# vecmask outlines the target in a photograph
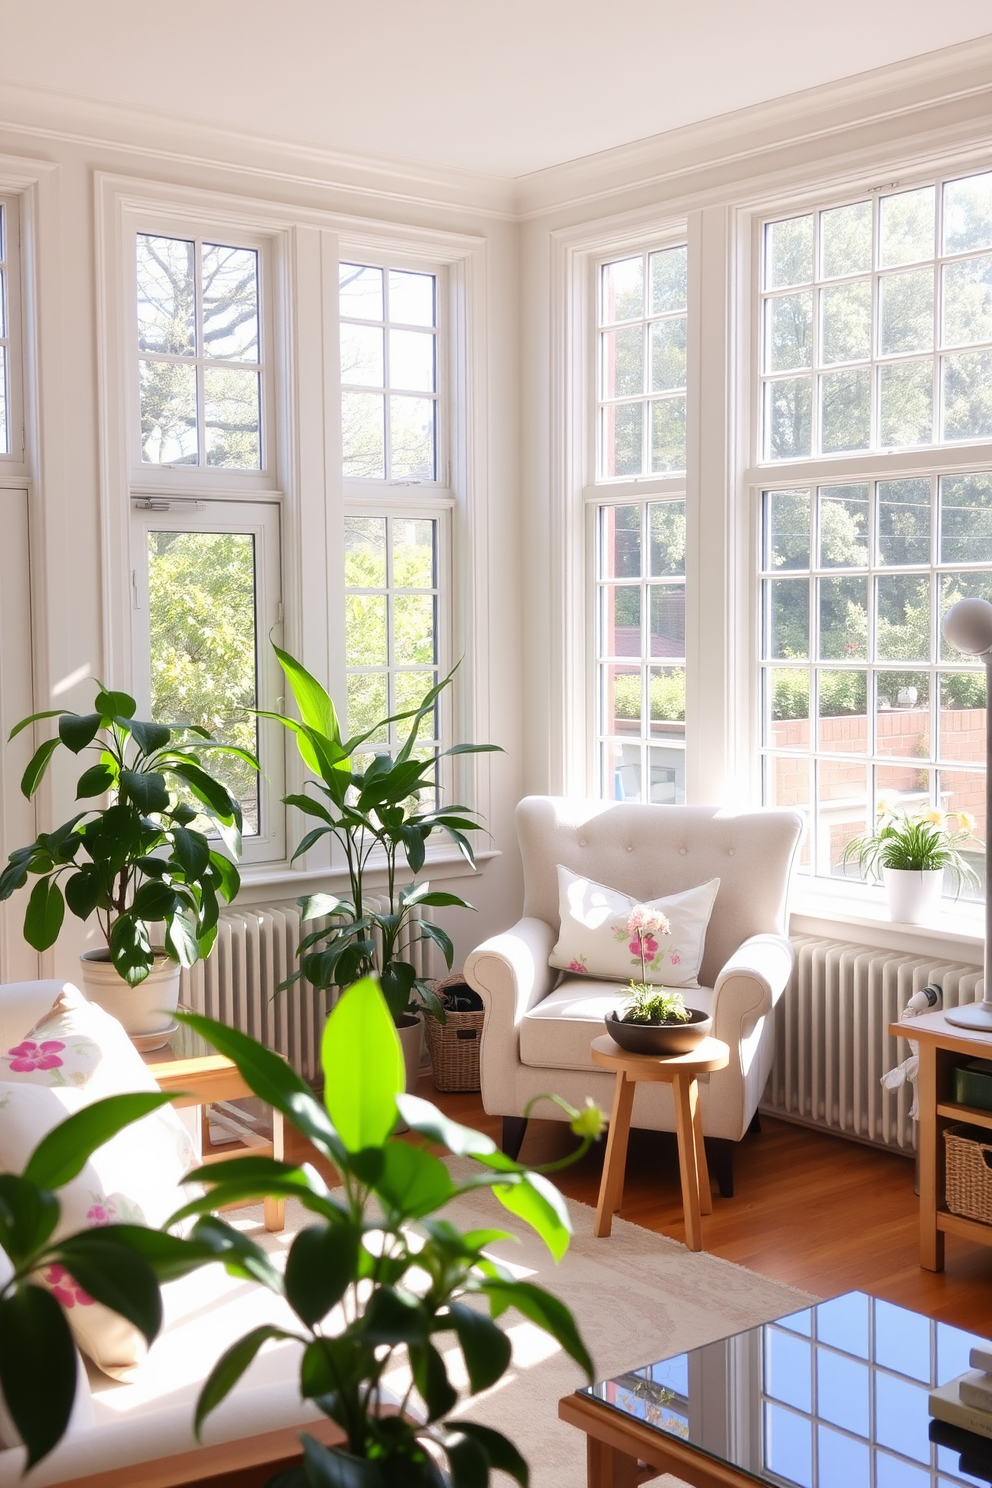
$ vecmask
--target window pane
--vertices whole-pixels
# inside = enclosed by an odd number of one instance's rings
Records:
[[[908,273],[888,275],[879,280],[880,298],[879,348],[881,355],[929,350],[933,345],[933,311],[934,281],[932,272],[929,268]]]
[[[655,738],[668,736],[685,738],[685,670],[681,667],[650,667],[649,672],[649,690],[651,717],[651,736]]]
[[[207,366],[204,370],[204,426],[207,464],[211,466],[244,469],[258,469],[261,465],[259,388],[259,373],[250,370]]]
[[[657,252],[649,255],[649,267],[651,290],[650,315],[686,309],[687,300],[687,247],[682,246]]]
[[[638,402],[608,406],[602,410],[603,430],[603,452],[605,473],[607,477],[623,477],[642,473],[643,455],[643,405]]]
[[[831,278],[871,271],[872,265],[872,203],[866,201],[821,212],[822,273],[824,277]]]
[[[343,383],[370,386],[380,388],[384,386],[383,330],[379,327],[363,326],[342,322],[340,330],[341,378]]]
[[[848,284],[831,286],[821,291],[822,338],[821,361],[826,364],[867,359],[871,353],[871,314],[872,298],[870,280]]]
[[[394,518],[392,524],[392,581],[395,588],[410,588],[433,589],[436,584],[436,522],[429,519],[406,519]]]
[[[667,748],[652,746],[647,749],[649,782],[648,798],[651,803],[666,805],[684,803],[685,757],[684,747],[676,744]]]
[[[818,671],[817,676],[818,704],[818,731],[817,746],[822,752],[864,754],[869,748],[867,721],[867,673],[863,671]]]
[[[941,478],[939,489],[940,515],[940,558],[943,563],[992,563],[992,474]]]
[[[655,323],[651,327],[651,391],[666,391],[686,387],[686,319],[679,318]]]
[[[777,1406],[765,1403],[764,1446],[765,1465],[772,1473],[801,1488],[812,1488],[812,1468],[811,1425],[809,1419]]]
[[[782,379],[766,386],[765,401],[766,448],[770,459],[799,458],[811,454],[811,382],[809,378]]]
[[[603,708],[604,731],[614,735],[632,734],[635,738],[640,736],[640,722],[642,715],[642,676],[640,668],[610,665],[601,668],[604,689]]]
[[[347,731],[350,736],[365,733],[387,716],[389,711],[387,679],[387,672],[350,672],[347,678]],[[388,743],[388,729],[380,728],[370,735],[369,743]]]
[[[931,653],[930,618],[930,576],[894,574],[878,578],[876,582],[876,650],[878,659],[928,661]]]
[[[435,275],[390,269],[389,274],[389,320],[403,324],[431,327],[435,324]]]
[[[653,585],[649,589],[650,619],[651,628],[650,641],[650,656],[655,657],[685,658],[685,588],[683,584]]]
[[[10,454],[9,433],[9,423],[7,411],[7,347],[0,347],[0,454]]]
[[[866,831],[868,820],[868,800],[869,766],[828,757],[818,761],[815,767],[817,787],[817,872],[824,875],[849,878],[858,876],[856,863],[844,863],[844,851],[852,840]]]
[[[345,584],[347,588],[386,588],[386,523],[384,518],[345,517]]]
[[[768,604],[767,619],[768,629],[767,654],[770,659],[809,659],[809,579],[776,579],[768,582]]]
[[[652,503],[648,508],[648,517],[650,548],[650,570],[652,576],[685,574],[685,503],[679,500],[661,503]]]
[[[346,476],[383,479],[385,473],[385,457],[383,413],[384,400],[381,394],[343,392],[342,397],[342,424],[343,470]]]
[[[992,351],[959,354],[942,358],[943,391],[943,437],[948,440],[960,440],[992,437]]]
[[[868,612],[868,586],[865,578],[837,577],[818,580],[820,630],[819,655],[822,659],[867,660]]]
[[[656,473],[685,470],[686,465],[686,411],[685,398],[674,397],[652,403],[652,471]]]
[[[645,389],[644,366],[644,341],[643,328],[639,325],[602,333],[602,396],[606,398],[641,394]]]
[[[766,756],[764,763],[764,783],[763,798],[767,805],[798,810],[804,819],[805,825],[800,845],[799,865],[808,869],[811,863],[811,844],[809,827],[811,798],[811,760],[797,755]]]
[[[204,354],[210,358],[257,362],[259,358],[258,279],[258,253],[252,250],[203,244],[202,254]]]
[[[766,566],[771,569],[808,569],[810,565],[810,527],[811,505],[809,490],[766,492],[764,500],[765,518]]]
[[[929,478],[916,478],[898,481],[880,481],[877,486],[878,538],[879,561],[885,564],[928,564],[930,560],[931,486]]]
[[[383,317],[383,274],[380,268],[341,263],[339,267],[339,304],[341,317],[381,321]]]
[[[949,346],[963,345],[992,340],[992,255],[945,265],[943,271],[943,344]]]
[[[602,265],[601,274],[602,293],[601,308],[601,318],[603,324],[640,318],[644,312],[644,269],[642,256],[637,256]]]
[[[638,578],[641,573],[641,507],[634,505],[602,507],[600,515],[600,576],[606,578]]]
[[[639,587],[611,586],[602,591],[602,654],[607,657],[641,657],[641,591]]]
[[[985,857],[983,847],[987,831],[985,776],[985,769],[940,769],[937,778],[937,789],[940,808],[947,813],[963,814],[962,828],[970,828],[975,841],[962,847],[962,855],[978,877],[978,886],[962,885],[960,897],[965,900],[984,902],[985,892]],[[945,875],[945,893],[954,893],[955,884],[946,882],[950,875]]]
[[[435,391],[435,338],[432,333],[393,329],[389,333],[389,381],[392,388],[431,392]]]
[[[967,252],[992,246],[992,171],[946,183],[943,194],[943,236],[945,253]]]
[[[346,664],[349,668],[385,666],[388,660],[387,627],[387,601],[385,595],[347,593],[345,597],[346,617]]]
[[[879,369],[880,423],[880,441],[883,446],[909,446],[930,443],[932,438],[932,362],[927,360],[883,366]]]
[[[882,197],[880,203],[880,265],[884,268],[920,260],[934,256],[934,244],[935,192],[933,186]]]
[[[783,669],[765,670],[765,704],[763,742],[776,748],[808,750],[809,745],[809,670]]]
[[[196,404],[196,367],[190,364],[141,360],[139,364],[142,461],[147,463],[196,465],[198,455]]]
[[[943,761],[960,764],[965,762],[984,766],[986,745],[986,679],[984,671],[946,672],[940,674],[940,697],[938,755]]]
[[[195,355],[195,244],[190,241],[138,234],[136,255],[138,339],[139,350],[184,355]]]
[[[931,758],[930,719],[930,681],[928,672],[879,672],[876,682],[876,752],[881,755],[919,760]]]
[[[771,372],[796,370],[812,366],[812,291],[798,294],[776,297],[767,301],[766,310],[768,320],[766,336],[766,370]]]
[[[887,764],[875,766],[875,797],[876,809],[883,805],[889,809],[902,809],[914,814],[931,807],[934,772],[908,764]]]
[[[824,567],[866,567],[868,563],[868,514],[869,508],[868,487],[865,483],[845,486],[819,488],[819,566]]]
[[[432,664],[436,658],[435,629],[435,602],[432,595],[402,594],[394,597],[393,608],[394,629],[393,636],[394,661],[405,664]]]
[[[158,722],[196,724],[220,740],[257,754],[257,723],[248,711],[258,706],[256,659],[255,542],[251,534],[165,531],[148,533],[149,626],[152,718]],[[242,804],[245,835],[260,831],[257,773],[237,758],[212,753],[209,767]]]
[[[958,572],[942,575],[940,582],[940,617],[941,621],[949,608],[961,598],[980,598],[992,600],[992,572]],[[941,659],[961,663],[963,654],[950,645],[943,636],[942,627],[938,627]]]
[[[392,710],[400,712],[417,709],[436,681],[435,672],[427,670],[418,671],[400,671],[392,674],[392,689],[393,693]],[[429,717],[422,726],[421,738],[429,739],[436,730]],[[410,724],[398,725],[397,733],[402,737],[408,729]]]
[[[390,399],[390,479],[435,480],[435,404],[433,399],[392,395]]]
[[[768,224],[765,230],[765,289],[772,289],[809,283],[813,276],[813,217],[809,215]]]
[[[821,403],[821,445],[823,453],[831,453],[869,448],[871,436],[871,374],[868,367],[839,371],[822,375],[819,380]]]

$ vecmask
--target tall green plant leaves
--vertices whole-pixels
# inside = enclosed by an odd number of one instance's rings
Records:
[[[77,1357],[69,1326],[56,1299],[46,1290],[33,1284],[23,1284],[0,1300],[0,1385],[12,1419],[28,1450],[28,1468],[42,1459],[60,1440],[68,1423],[76,1387]]]
[[[383,1145],[395,1126],[397,1115],[396,1097],[405,1086],[405,1072],[401,1046],[383,994],[373,978],[364,978],[345,991],[328,1018],[323,1035],[321,1056],[325,1079],[325,1103],[332,1122],[349,1153]]]

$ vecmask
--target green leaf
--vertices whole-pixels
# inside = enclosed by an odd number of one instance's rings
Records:
[[[139,985],[147,976],[154,962],[154,955],[143,923],[129,914],[118,916],[111,929],[110,944],[111,959],[119,975],[131,986]]]
[[[550,1181],[539,1173],[523,1172],[519,1183],[513,1185],[497,1184],[492,1191],[505,1208],[527,1222],[544,1241],[556,1262],[560,1261],[568,1247],[572,1232],[567,1207],[560,1193]]]
[[[136,701],[126,693],[108,690],[101,687],[94,701],[94,706],[101,714],[101,721],[106,727],[119,717],[129,724],[136,710]]]
[[[63,1436],[70,1417],[77,1381],[77,1356],[69,1326],[57,1301],[46,1289],[29,1283],[22,1283],[0,1300],[0,1386],[14,1424],[27,1448],[27,1464],[29,1468],[46,1456]]]
[[[171,730],[168,726],[158,723],[138,721],[132,718],[130,724],[130,729],[132,736],[144,754],[148,755],[168,745],[171,738]]]
[[[510,1339],[488,1316],[460,1302],[449,1302],[449,1317],[438,1322],[451,1327],[458,1336],[473,1394],[489,1388],[504,1374],[510,1363],[512,1348]]]
[[[215,780],[203,769],[187,760],[163,765],[163,769],[182,778],[195,796],[211,809],[218,819],[218,825],[233,823],[240,815],[240,811],[225,787]]]
[[[438,1209],[454,1195],[455,1187],[444,1164],[424,1149],[405,1142],[392,1142],[385,1147],[383,1168],[374,1186],[377,1194],[384,1203],[403,1219],[423,1217]]]
[[[283,797],[283,804],[293,805],[306,814],[318,817],[328,825],[332,824],[332,817],[325,807],[308,795],[302,794],[291,794]]]
[[[11,730],[8,736],[8,742],[12,741],[21,732],[36,722],[53,717],[60,717],[68,710],[60,709],[46,710],[30,715],[15,725]]]
[[[176,893],[170,885],[161,881],[152,881],[141,884],[135,893],[130,910],[138,919],[156,921],[161,920],[174,911],[177,902]]]
[[[175,827],[172,831],[173,853],[188,882],[197,882],[211,861],[211,853],[207,839],[202,834],[183,827]]]
[[[123,1246],[136,1252],[147,1262],[160,1283],[177,1279],[218,1259],[216,1246],[191,1238],[181,1238],[160,1230],[149,1229],[141,1225],[121,1225],[101,1227],[102,1236],[109,1236]]]
[[[490,1477],[489,1468],[489,1458],[482,1443],[472,1436],[456,1431],[445,1436],[444,1445],[449,1464],[451,1483],[451,1488],[489,1488]]]
[[[284,1290],[282,1275],[265,1251],[241,1232],[217,1216],[209,1215],[199,1219],[191,1232],[191,1240],[210,1249],[230,1275],[256,1281],[279,1296]]]
[[[594,1378],[593,1364],[570,1311],[559,1299],[534,1283],[490,1277],[481,1284],[481,1289],[489,1298],[493,1317],[498,1316],[510,1306],[514,1306],[525,1317],[549,1333],[580,1366],[591,1383]]]
[[[289,682],[303,723],[335,743],[340,744],[340,731],[337,716],[332,701],[320,683],[298,662],[290,655],[278,647],[274,647],[279,662]]]
[[[35,752],[25,770],[21,780],[21,791],[26,798],[30,799],[38,787],[47,769],[48,763],[61,741],[56,737],[43,742]]]
[[[165,949],[181,966],[188,968],[194,965],[200,958],[200,949],[195,917],[186,912],[178,912],[170,918],[165,935]]]
[[[79,1285],[95,1300],[126,1319],[151,1343],[158,1332],[162,1321],[161,1299],[155,1272],[146,1260],[134,1250],[119,1241],[112,1231],[98,1227],[63,1239],[50,1252],[53,1259],[66,1267]]]
[[[131,799],[142,813],[147,814],[162,812],[168,809],[170,798],[164,775],[156,772],[146,772],[124,769],[120,773],[119,786],[122,796]]]
[[[500,1432],[490,1427],[466,1421],[459,1420],[457,1424],[458,1431],[477,1440],[486,1452],[491,1467],[508,1474],[523,1488],[529,1488],[529,1469],[527,1463],[513,1443]]]
[[[109,1096],[94,1102],[69,1116],[48,1132],[37,1145],[24,1169],[23,1176],[31,1182],[48,1189],[60,1188],[79,1175],[92,1153],[118,1132],[136,1120],[169,1103],[172,1097],[159,1091]]]
[[[345,990],[326,1022],[322,1042],[322,1064],[325,1077],[325,1102],[330,1118],[349,1153],[384,1144],[396,1123],[396,1097],[405,1087],[405,1070],[400,1043],[380,987],[368,976]]]
[[[114,772],[107,764],[99,763],[87,769],[80,777],[77,783],[76,800],[87,799],[103,795],[114,787],[117,777]]]
[[[211,868],[217,876],[218,886],[218,891],[225,902],[231,903],[238,893],[240,886],[240,875],[234,863],[229,858],[214,850],[210,850],[209,860]]]
[[[306,1482],[313,1488],[386,1488],[385,1480],[379,1462],[356,1457],[340,1448],[328,1448],[304,1432],[300,1438],[304,1451],[306,1470]]]
[[[39,1250],[52,1234],[59,1220],[60,1204],[52,1193],[23,1176],[9,1173],[0,1173],[0,1246],[16,1264]]]
[[[82,920],[86,920],[102,899],[102,885],[97,873],[87,869],[82,869],[67,880],[64,889],[66,902],[73,915]]]
[[[371,1293],[362,1316],[355,1327],[365,1341],[371,1345],[424,1344],[428,1335],[428,1321],[424,1308],[419,1299],[399,1292],[389,1286],[380,1286]]]
[[[331,1337],[321,1334],[305,1350],[300,1371],[300,1390],[304,1398],[309,1399],[335,1394],[342,1389],[343,1383],[360,1375],[375,1356],[372,1348],[354,1335],[339,1335]]]
[[[409,1357],[415,1384],[426,1405],[429,1421],[436,1421],[453,1409],[458,1399],[457,1391],[450,1383],[443,1357],[431,1343],[417,1344],[409,1342]]]
[[[65,905],[62,892],[55,878],[44,877],[39,879],[32,890],[28,900],[23,927],[24,938],[36,951],[45,951],[56,941],[64,919]]]
[[[309,1326],[316,1324],[340,1301],[349,1285],[357,1279],[358,1236],[349,1224],[324,1224],[304,1228],[297,1233],[288,1255],[285,1273],[286,1295],[291,1305],[303,1322]]]
[[[343,906],[345,902],[331,894],[319,893],[313,895],[303,896],[297,899],[297,903],[300,909],[300,918],[302,924],[313,919],[336,914]]]
[[[202,1427],[207,1416],[220,1405],[248,1368],[265,1342],[271,1339],[291,1339],[297,1336],[271,1325],[263,1325],[252,1330],[223,1353],[211,1371],[201,1390],[195,1410],[194,1427],[196,1438],[200,1440]]]
[[[93,741],[101,725],[101,715],[97,713],[86,715],[67,713],[61,717],[58,727],[59,737],[64,745],[77,755]]]
[[[455,1156],[478,1156],[497,1152],[496,1143],[488,1136],[451,1120],[439,1109],[430,1102],[412,1094],[400,1093],[396,1102],[402,1118],[411,1129],[446,1147]]]
[[[445,956],[446,964],[450,969],[453,958],[453,944],[449,936],[438,926],[427,920],[422,920],[419,926],[423,936],[431,940],[439,946]]]

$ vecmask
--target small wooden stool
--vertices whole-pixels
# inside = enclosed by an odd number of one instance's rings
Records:
[[[634,1090],[637,1080],[671,1083],[676,1113],[678,1147],[687,1247],[695,1252],[702,1249],[701,1214],[712,1213],[712,1201],[698,1103],[696,1076],[725,1068],[729,1062],[729,1046],[711,1036],[701,1041],[692,1053],[673,1056],[631,1054],[621,1049],[607,1033],[592,1041],[591,1056],[594,1063],[616,1072],[616,1086],[594,1228],[596,1237],[610,1236],[613,1214],[620,1210]]]

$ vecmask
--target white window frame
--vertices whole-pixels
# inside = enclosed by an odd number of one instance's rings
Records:
[[[5,292],[6,334],[0,341],[0,348],[6,346],[6,387],[9,450],[0,453],[0,474],[10,474],[24,470],[26,455],[26,441],[24,395],[24,344],[22,310],[21,236],[21,200],[16,193],[0,193],[0,213],[3,219],[3,231],[0,240],[0,294]]]

